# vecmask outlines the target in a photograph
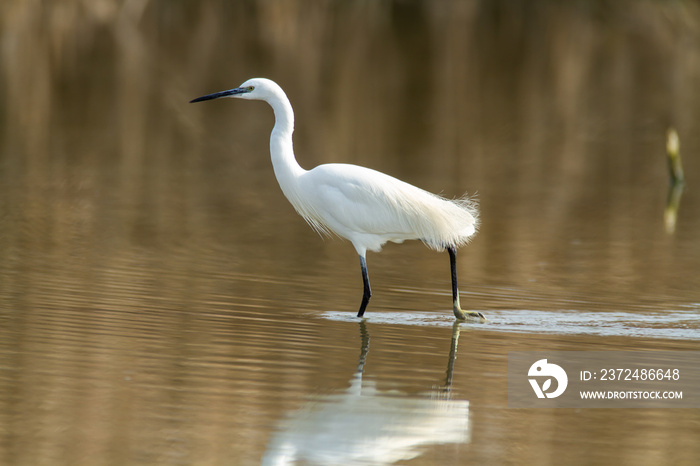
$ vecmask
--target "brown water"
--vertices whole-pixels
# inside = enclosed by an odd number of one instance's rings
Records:
[[[8,0],[2,3],[0,178],[0,465],[200,465],[305,464],[700,464],[700,412],[696,410],[507,409],[507,352],[519,350],[700,350],[700,196],[697,188],[700,108],[700,8],[693,2],[618,2],[571,6],[545,2],[420,3],[416,2],[199,2],[120,1],[43,3]],[[449,197],[478,192],[482,214],[481,232],[458,256],[463,305],[484,312],[492,322],[452,328],[448,258],[413,241],[368,256],[374,294],[364,325],[353,318],[362,295],[359,264],[350,243],[317,237],[294,212],[277,187],[266,150],[273,115],[264,103],[227,101],[190,105],[188,99],[236,86],[252,76],[269,76],[285,87],[297,114],[296,154],[303,167],[336,160],[370,166]],[[668,185],[665,155],[666,130],[678,128],[688,183],[673,226],[664,222]]]

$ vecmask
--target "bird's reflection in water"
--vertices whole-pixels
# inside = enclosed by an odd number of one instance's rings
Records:
[[[369,350],[369,335],[364,320],[360,325],[362,345],[358,366],[347,390],[315,399],[289,415],[280,425],[271,438],[262,461],[262,465],[289,465],[293,464],[316,465],[386,465],[420,456],[429,445],[470,442],[469,401],[450,399],[452,376],[459,335],[459,323],[454,325],[445,386],[432,390],[424,396],[407,396],[395,391],[387,392],[378,391],[373,381],[363,381],[363,369]]]

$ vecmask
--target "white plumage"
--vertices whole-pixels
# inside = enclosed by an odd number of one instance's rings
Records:
[[[292,203],[300,214],[318,231],[325,233],[331,232],[351,241],[360,255],[367,250],[378,252],[387,241],[400,243],[405,240],[419,239],[432,249],[441,250],[448,246],[460,246],[466,243],[475,232],[476,226],[475,206],[468,199],[450,200],[443,198],[375,170],[348,164],[324,164],[301,175],[297,180],[301,190]]]
[[[325,164],[308,171],[299,166],[294,156],[292,138],[294,127],[294,114],[290,103],[282,88],[272,81],[264,78],[255,78],[247,81],[237,88],[204,96],[192,101],[196,102],[224,97],[231,97],[266,101],[274,110],[275,124],[270,137],[270,152],[276,178],[283,192],[298,213],[320,234],[335,234],[352,242],[360,258],[364,285],[364,293],[358,316],[363,315],[371,294],[365,259],[367,250],[378,252],[387,241],[400,243],[410,239],[420,240],[434,250],[447,249],[450,254],[452,275],[453,309],[455,316],[461,320],[471,317],[484,318],[480,312],[466,312],[461,310],[457,287],[455,250],[469,241],[477,230],[477,205],[466,197],[452,200],[433,194],[385,174],[368,168],[346,164]]]

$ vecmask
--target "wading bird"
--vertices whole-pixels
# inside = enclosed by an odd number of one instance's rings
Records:
[[[477,221],[477,209],[474,202],[465,197],[453,200],[441,197],[377,171],[356,165],[334,163],[321,165],[307,171],[300,166],[294,157],[292,135],[294,128],[294,116],[291,104],[281,87],[269,79],[253,78],[243,83],[240,87],[199,97],[190,103],[227,97],[266,101],[274,110],[275,122],[270,138],[270,152],[275,175],[284,194],[299,214],[320,234],[335,234],[350,241],[359,255],[364,288],[362,300],[357,316],[362,318],[371,296],[371,291],[366,261],[366,250],[378,252],[387,241],[398,243],[413,239],[420,240],[431,249],[448,251],[450,259],[454,316],[460,321],[471,317],[485,319],[480,312],[462,310],[460,306],[456,265],[456,249],[465,244],[476,231]]]

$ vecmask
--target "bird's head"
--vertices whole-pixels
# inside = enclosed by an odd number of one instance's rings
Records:
[[[276,97],[284,93],[278,85],[269,79],[261,78],[253,78],[246,81],[236,88],[203,96],[189,102],[192,103],[227,97],[234,98],[240,98],[244,99],[269,101],[272,97]]]

